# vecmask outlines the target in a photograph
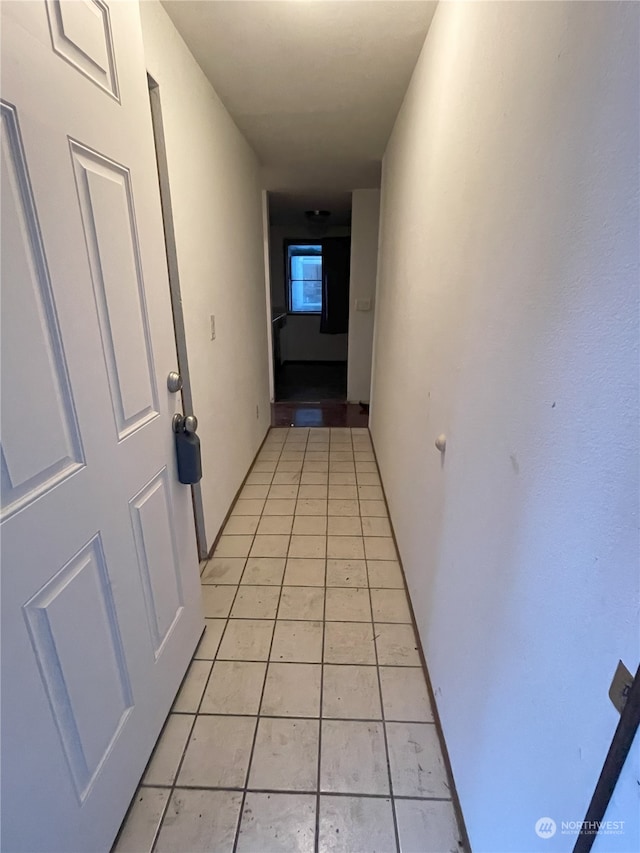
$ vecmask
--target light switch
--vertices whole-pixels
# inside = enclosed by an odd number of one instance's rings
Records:
[[[371,299],[355,299],[355,307],[357,311],[361,311],[365,312],[371,310]]]

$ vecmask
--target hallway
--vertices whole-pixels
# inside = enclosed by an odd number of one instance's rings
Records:
[[[271,429],[202,575],[207,626],[114,849],[117,853],[252,852],[347,853],[440,853],[462,849],[444,765],[374,454],[367,429],[278,429]]]

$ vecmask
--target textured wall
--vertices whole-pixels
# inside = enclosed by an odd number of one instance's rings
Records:
[[[634,671],[638,661],[638,4],[570,3],[440,3],[384,158],[371,428],[472,845],[476,853],[571,850],[575,839],[559,833],[552,843],[533,832],[536,819],[582,820],[618,718],[606,694],[619,657]],[[639,849],[637,813],[628,815],[626,850]],[[441,431],[449,437],[444,461],[432,444]]]
[[[207,547],[211,545],[269,425],[270,415],[261,178],[257,159],[202,72],[159,3],[146,0],[140,4],[147,69],[159,85],[162,110],[192,393],[202,446],[203,478],[201,485],[205,520]],[[210,339],[210,314],[216,316],[216,341]]]

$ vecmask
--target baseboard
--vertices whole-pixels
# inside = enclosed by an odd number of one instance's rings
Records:
[[[405,592],[410,610],[416,644],[427,686],[430,701],[433,712],[435,726],[445,766],[453,806],[461,833],[461,840],[464,846],[464,853],[471,853],[471,847],[450,761],[437,704],[421,639],[417,629],[417,623],[403,565],[383,483],[374,443],[369,427],[367,427],[371,439],[373,452],[380,478],[384,501],[403,580]]]

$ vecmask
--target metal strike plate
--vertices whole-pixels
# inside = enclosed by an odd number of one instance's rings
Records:
[[[625,707],[629,693],[634,680],[632,675],[620,659],[613,677],[609,691],[609,696],[615,708],[621,713]]]

